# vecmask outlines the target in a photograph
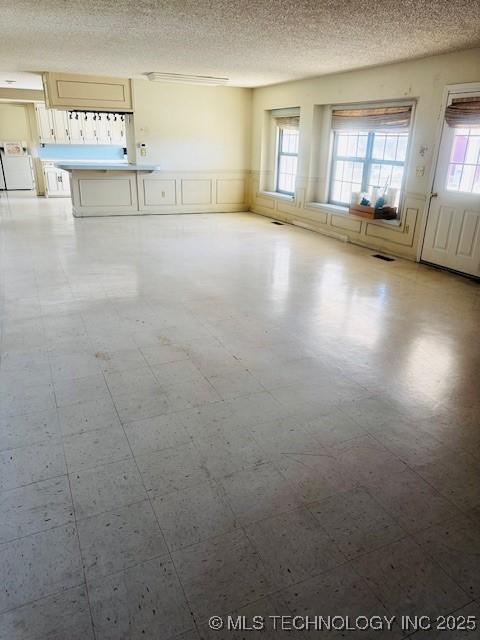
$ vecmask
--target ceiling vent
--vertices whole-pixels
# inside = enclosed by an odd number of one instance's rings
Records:
[[[175,83],[192,84],[207,85],[216,86],[228,84],[229,78],[223,77],[204,76],[196,75],[180,74],[156,72],[150,72],[145,74],[150,81],[157,82],[164,82]]]

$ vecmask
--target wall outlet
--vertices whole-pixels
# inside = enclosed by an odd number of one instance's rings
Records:
[[[423,166],[417,166],[416,169],[416,177],[423,177],[425,172],[425,167]]]

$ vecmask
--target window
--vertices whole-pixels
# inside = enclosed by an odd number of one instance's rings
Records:
[[[295,191],[295,184],[297,171],[299,132],[298,127],[294,128],[278,126],[278,145],[276,175],[276,191],[282,193],[293,195]]]
[[[447,181],[446,188],[450,191],[456,191],[476,194],[480,193],[480,128],[457,128],[455,129],[447,176]]]
[[[398,190],[397,201],[391,205],[398,205],[399,195],[402,184],[405,166],[408,140],[408,132],[399,131],[377,132],[369,131],[343,130],[334,132],[334,141],[329,202],[334,204],[347,206],[350,204],[352,192],[368,192],[373,188],[386,188],[390,187]]]
[[[334,134],[333,152],[331,162],[331,176],[329,188],[329,202],[346,207],[350,204],[353,192],[364,192],[372,194],[373,189],[380,193],[387,192],[390,206],[398,206],[404,175],[412,110],[412,105],[393,104],[388,106],[338,108],[332,109],[332,127]]]

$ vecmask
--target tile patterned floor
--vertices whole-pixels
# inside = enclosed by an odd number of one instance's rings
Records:
[[[206,622],[211,615],[431,615],[480,615],[480,445],[479,342],[480,290],[472,281],[400,260],[388,263],[373,259],[369,251],[249,214],[203,215],[73,220],[68,201],[0,195],[1,360],[0,365],[0,640],[106,640],[318,637],[315,633],[211,631]],[[323,633],[324,638],[450,638],[479,636],[449,632],[403,632],[397,623],[390,631]]]

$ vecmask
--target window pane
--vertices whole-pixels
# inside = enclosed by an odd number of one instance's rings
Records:
[[[392,175],[390,185],[391,187],[401,189],[404,171],[404,167],[402,166],[394,166],[392,171]]]
[[[376,159],[383,159],[384,155],[385,142],[386,136],[379,134],[374,134],[374,140],[372,153],[372,157]]]
[[[394,136],[388,135],[390,136],[386,136],[385,150],[384,155],[384,160],[395,160],[398,136]]]
[[[473,183],[475,172],[476,167],[472,165],[464,165],[463,167],[462,176],[460,182],[460,188],[459,186],[460,191],[471,192],[473,188]]]
[[[335,164],[334,175],[334,179],[337,180],[341,181],[343,178],[344,165],[344,161],[336,161]]]
[[[357,141],[358,136],[355,134],[353,135],[349,135],[348,137],[347,154],[345,154],[349,157],[356,157]]]
[[[458,164],[450,164],[449,166],[447,178],[447,190],[458,190],[460,183],[461,176],[462,172],[462,165]]]
[[[471,164],[475,164],[479,163],[480,141],[480,135],[478,136],[470,136],[468,140],[467,151],[466,150],[465,162]]]
[[[355,162],[354,164],[353,162],[353,181],[359,184],[361,184],[363,172],[363,163],[359,162]]]
[[[478,181],[478,176],[480,168],[480,132],[476,129],[457,129],[452,143],[451,160],[448,169],[446,183],[447,190],[454,190],[469,193],[478,193],[480,188]]]
[[[337,134],[338,138],[337,145],[337,155],[340,156],[346,156],[347,154],[348,142],[348,136],[343,134]]]
[[[455,135],[454,142],[452,152],[451,161],[455,163],[463,163],[464,161],[468,139],[468,136],[463,136]]]
[[[402,135],[398,137],[398,142],[397,149],[396,160],[404,162],[406,159],[406,153],[407,149],[408,137],[407,135]]]
[[[368,136],[363,134],[358,136],[357,155],[357,157],[362,158],[366,157],[367,146]]]

